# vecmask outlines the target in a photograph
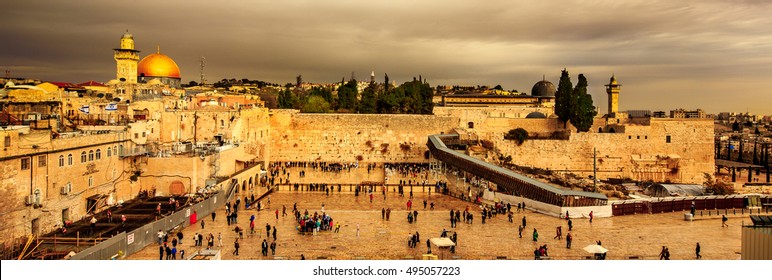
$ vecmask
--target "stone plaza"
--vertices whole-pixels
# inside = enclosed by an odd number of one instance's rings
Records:
[[[573,219],[573,242],[571,250],[566,248],[565,234],[569,232],[566,220],[530,211],[516,211],[513,204],[514,220],[511,224],[505,214],[500,214],[482,224],[479,205],[441,194],[414,192],[412,209],[419,212],[417,222],[408,223],[406,204],[409,199],[407,192],[402,196],[390,189],[385,196],[379,192],[373,193],[372,203],[367,193],[337,192],[282,191],[274,192],[260,200],[263,207],[261,211],[239,208],[237,225],[245,230],[238,256],[233,255],[234,241],[238,236],[233,225],[226,225],[224,208],[217,211],[216,220],[205,216],[205,229],[201,228],[200,222],[183,229],[184,239],[178,250],[185,250],[186,257],[206,246],[194,248],[192,237],[194,233],[222,235],[222,248],[215,239],[215,249],[221,250],[222,259],[300,259],[302,254],[307,259],[332,259],[341,260],[364,259],[420,259],[427,253],[426,239],[440,236],[443,229],[459,237],[455,254],[432,246],[432,252],[442,259],[464,259],[479,260],[502,259],[533,259],[533,251],[543,245],[547,245],[549,258],[561,260],[578,260],[594,256],[581,248],[599,241],[609,250],[607,259],[658,259],[662,246],[668,246],[672,259],[695,260],[695,244],[701,243],[703,260],[740,260],[741,236],[741,224],[750,222],[747,215],[729,215],[729,227],[722,227],[720,216],[703,216],[691,221],[684,221],[682,212],[620,216],[594,219],[591,224],[588,219]],[[353,171],[335,174],[316,172],[306,169],[307,175],[302,179],[297,175],[302,168],[289,168],[290,181],[302,183],[319,182],[343,183],[382,178],[383,171],[369,173],[361,167]],[[323,203],[325,212],[341,225],[340,232],[321,231],[315,235],[310,233],[300,234],[291,209],[296,202],[300,212],[321,213]],[[266,224],[277,227],[276,253],[265,258],[261,254],[261,244],[264,239],[269,243],[274,239],[266,235]],[[460,221],[455,229],[450,227],[449,209],[464,211],[468,207],[474,215],[473,225]],[[151,245],[126,259],[159,259],[158,245]],[[417,231],[421,239],[416,248],[408,248],[408,237]],[[522,238],[518,238],[518,228],[524,216],[528,220]],[[390,220],[381,219],[382,208],[391,208]],[[249,218],[255,216],[255,233],[249,233]],[[563,226],[563,240],[555,238],[557,226]],[[539,232],[538,242],[532,241],[534,228]],[[435,205],[433,210],[422,205],[424,200]],[[287,207],[287,216],[282,216],[282,207]],[[401,178],[390,178],[391,183]]]

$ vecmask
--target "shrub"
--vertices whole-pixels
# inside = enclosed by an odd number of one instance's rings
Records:
[[[521,144],[528,139],[528,133],[525,129],[521,128],[517,128],[509,131],[504,137],[505,138],[503,139],[516,141],[518,145],[522,145]]]

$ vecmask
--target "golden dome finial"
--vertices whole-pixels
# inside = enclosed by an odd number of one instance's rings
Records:
[[[157,45],[157,53],[160,54],[160,45]]]

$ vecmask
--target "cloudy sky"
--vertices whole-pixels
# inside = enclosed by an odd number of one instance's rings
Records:
[[[623,85],[619,109],[669,110],[677,108],[704,109],[712,113],[727,111],[772,114],[772,1],[760,0],[656,0],[594,1],[572,0],[512,1],[400,0],[304,1],[246,0],[66,1],[6,0],[0,10],[0,70],[10,70],[12,76],[57,81],[81,82],[89,80],[106,81],[116,78],[112,49],[118,47],[120,36],[128,29],[143,57],[155,51],[157,45],[180,65],[183,82],[199,79],[199,57],[206,56],[206,79],[212,81],[224,78],[249,78],[281,83],[292,82],[298,74],[309,82],[335,82],[354,71],[358,79],[366,79],[373,70],[380,81],[386,73],[399,84],[421,74],[432,85],[497,85],[527,93],[544,76],[556,85],[562,68],[567,68],[575,82],[578,73],[584,73],[588,78],[596,106],[604,113],[607,100],[603,86],[614,73]]]

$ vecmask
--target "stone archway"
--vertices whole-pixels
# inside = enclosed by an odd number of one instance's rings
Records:
[[[176,196],[183,195],[186,193],[185,188],[185,184],[180,181],[174,181],[170,184],[169,189],[169,193]]]

